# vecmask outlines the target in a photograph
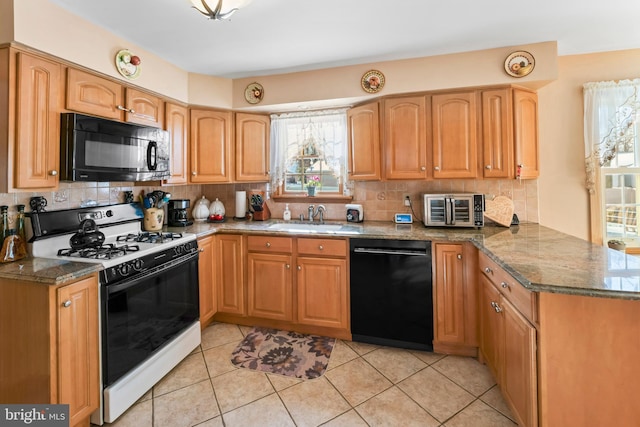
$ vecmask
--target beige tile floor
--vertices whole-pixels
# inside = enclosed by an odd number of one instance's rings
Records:
[[[230,361],[230,354],[250,328],[230,324],[216,323],[203,330],[201,345],[114,423],[109,425],[115,427],[236,427],[306,426],[355,427],[362,426],[487,427],[516,426],[487,368],[474,359],[384,347],[338,340],[334,348],[326,374],[318,379],[304,381],[279,375],[261,373],[236,367]]]

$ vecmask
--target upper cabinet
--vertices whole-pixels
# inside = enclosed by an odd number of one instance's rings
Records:
[[[384,100],[384,133],[383,150],[386,179],[427,179],[427,98],[423,96],[392,98]]]
[[[60,87],[62,75],[61,66],[57,63],[38,56],[8,48],[0,49],[0,91],[6,95],[0,97],[0,146],[5,172],[0,175],[0,192],[57,188],[58,183],[60,114],[62,107]]]
[[[477,178],[477,148],[478,144],[477,131],[477,113],[476,90],[467,92],[436,94],[432,95],[432,144],[433,178]]]
[[[189,117],[187,107],[178,104],[167,102],[165,105],[165,129],[170,133],[171,143],[170,166],[170,178],[165,181],[166,184],[186,184],[188,181],[188,160],[187,156]]]
[[[231,150],[232,124],[233,113],[229,111],[223,111],[204,109],[190,109],[190,168],[191,172],[190,183],[227,183],[232,181],[232,173],[231,168],[233,155]]]
[[[379,106],[378,102],[371,103],[352,108],[347,112],[348,134],[349,141],[348,166],[349,179],[354,180],[381,180],[380,145]]]
[[[538,119],[537,110],[537,95],[533,92],[517,88],[498,88],[482,91],[482,98],[483,174],[484,178],[518,178],[527,179],[539,177],[538,139],[537,124]]]
[[[94,74],[71,68],[67,68],[66,109],[73,111],[123,121],[162,128],[164,124],[164,101],[159,97],[131,87],[124,88],[121,84]]]
[[[265,182],[269,181],[269,161],[270,139],[270,120],[268,116],[264,115],[241,113],[236,113],[235,118],[235,181],[240,182]]]

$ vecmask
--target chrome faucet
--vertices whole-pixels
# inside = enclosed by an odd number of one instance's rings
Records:
[[[313,205],[311,205],[310,208],[311,221],[313,221],[313,217],[318,216],[319,216],[319,221],[322,225],[324,223],[324,219],[323,217],[326,212],[326,208],[322,205],[319,205],[316,210],[315,213],[312,213],[313,209]]]
[[[308,206],[308,220],[309,222],[313,222],[314,214],[314,204],[313,206],[312,204]]]

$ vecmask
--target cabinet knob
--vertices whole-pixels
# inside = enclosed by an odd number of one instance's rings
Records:
[[[492,273],[492,269],[489,267],[485,267],[484,270],[485,273],[490,274]]]
[[[268,242],[264,245],[268,248],[271,247],[271,243],[269,242]]]
[[[505,282],[501,282],[501,287],[505,289],[509,287],[509,285]]]
[[[434,169],[435,171],[439,171],[440,169],[440,167],[439,166],[435,166]]]
[[[523,164],[518,164],[517,166],[520,168],[524,168],[526,166]]]
[[[486,164],[485,169],[490,170],[492,169],[492,166],[491,165],[487,165]]]
[[[324,249],[323,245],[319,245],[318,248],[319,250],[323,250]]]
[[[502,308],[496,303],[494,307],[494,309],[496,313],[500,313],[502,312]]]
[[[58,171],[56,170],[51,170],[49,173],[50,176],[56,176],[58,173]]]
[[[204,252],[204,248],[199,248],[199,252]]]
[[[421,171],[425,171],[426,169],[425,165],[424,167],[423,165],[421,168]]]
[[[299,271],[303,269],[301,267],[299,264],[297,267],[297,271],[298,269]]]
[[[62,303],[62,306],[66,308],[70,307],[72,303],[71,300],[67,300]]]
[[[462,259],[462,255],[461,254],[457,254],[457,259],[461,260]]]
[[[286,264],[285,267],[286,269],[290,269],[290,265],[288,264]]]
[[[197,174],[196,170],[195,172],[194,170],[192,173],[192,176],[196,176]]]

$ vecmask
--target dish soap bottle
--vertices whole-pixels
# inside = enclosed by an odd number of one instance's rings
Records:
[[[291,219],[291,212],[289,209],[289,204],[286,204],[285,207],[285,209],[283,213],[283,220],[288,221]]]

